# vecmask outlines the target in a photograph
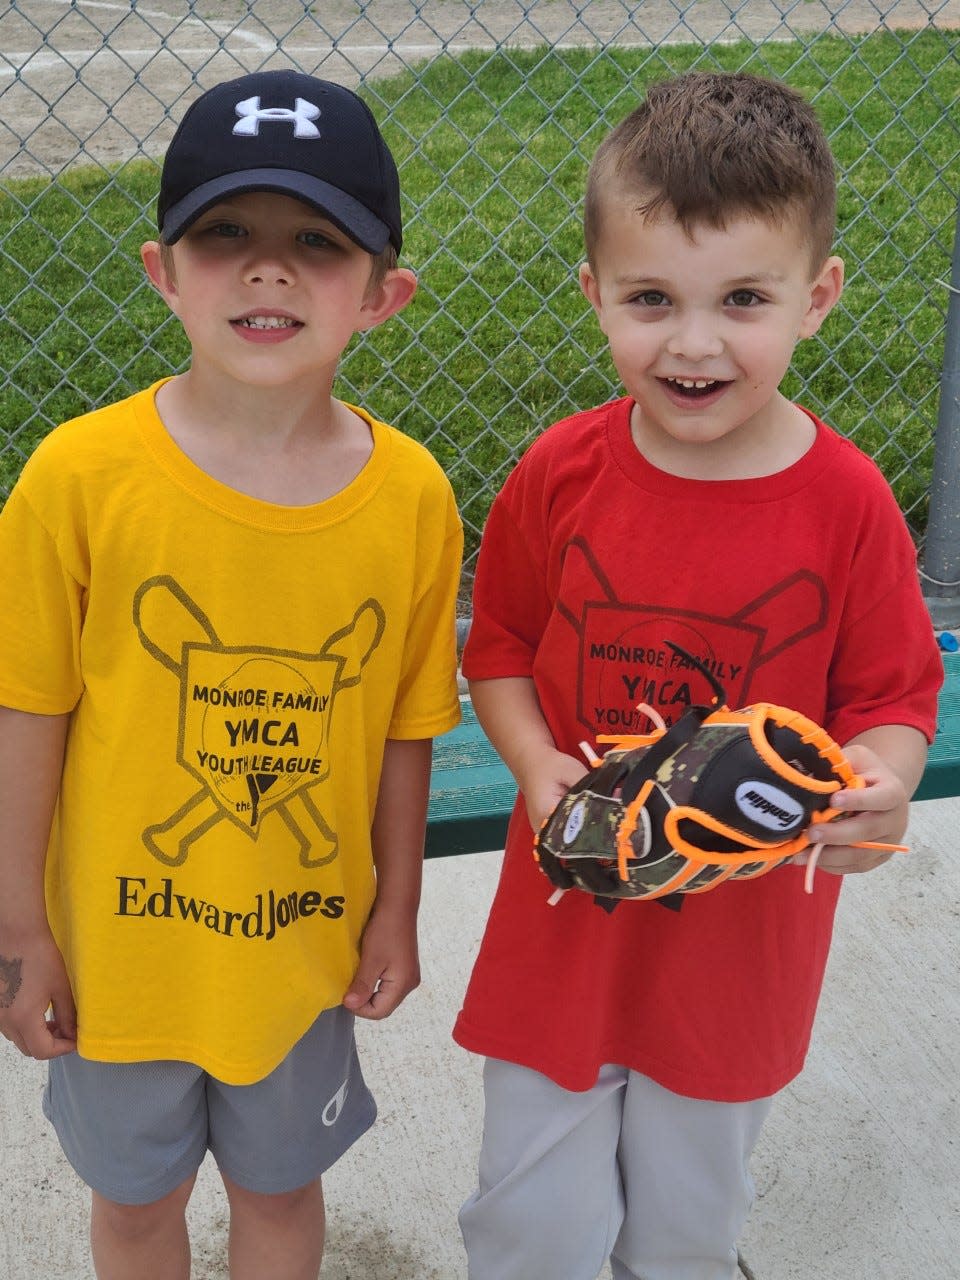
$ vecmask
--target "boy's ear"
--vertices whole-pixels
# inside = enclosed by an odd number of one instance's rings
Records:
[[[151,284],[170,305],[171,297],[176,294],[175,282],[167,268],[166,260],[158,241],[150,241],[143,244],[140,251],[141,259],[147,276]]]
[[[417,288],[417,276],[408,268],[393,268],[387,272],[382,280],[371,289],[361,308],[363,317],[360,327],[363,332],[374,328],[404,308],[414,296]]]
[[[606,335],[603,306],[599,283],[591,267],[588,262],[583,262],[579,269],[579,281],[582,292],[594,310],[601,332]]]
[[[844,281],[844,264],[841,258],[834,256],[827,258],[810,285],[810,304],[807,312],[801,322],[798,338],[808,338],[815,334],[841,295]]]
[[[599,287],[595,276],[588,262],[583,262],[579,269],[579,281],[582,292],[599,317],[601,309],[601,301]]]

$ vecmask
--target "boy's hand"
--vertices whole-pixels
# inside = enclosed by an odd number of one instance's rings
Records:
[[[831,796],[829,807],[841,811],[845,816],[825,823],[816,823],[809,828],[807,834],[812,844],[823,843],[817,867],[838,874],[867,872],[883,864],[892,856],[892,851],[851,847],[851,843],[861,841],[899,843],[906,829],[908,817],[909,795],[903,782],[896,772],[868,747],[858,743],[851,743],[843,750],[853,768],[865,781],[865,788],[839,790]],[[810,855],[809,849],[796,855],[793,862],[806,865]]]
[[[525,802],[529,821],[534,832],[538,831],[570,787],[588,772],[585,762],[554,749],[543,749],[525,767],[519,783]]]
[[[402,919],[385,910],[379,910],[375,907],[365,928],[361,942],[358,969],[342,1003],[349,1010],[359,1017],[374,1020],[386,1019],[421,981],[415,920]]]
[[[52,937],[20,945],[7,938],[0,947],[0,1033],[26,1056],[43,1061],[76,1051],[76,1007],[62,957]],[[46,1017],[48,1009],[52,1009],[51,1017]]]
[[[475,713],[490,741],[511,772],[525,801],[528,819],[534,832],[538,831],[569,788],[588,771],[584,761],[558,750],[541,710],[532,677],[503,677],[469,682]]]

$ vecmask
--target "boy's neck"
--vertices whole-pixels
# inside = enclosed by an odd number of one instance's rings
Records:
[[[282,506],[305,506],[322,502],[344,489],[360,473],[373,451],[372,435],[366,422],[324,388],[262,388],[239,387],[234,390],[192,368],[161,386],[156,397],[156,409],[171,439],[196,466],[217,481],[245,495]]]
[[[763,416],[714,441],[697,443],[679,441],[657,428],[650,430],[644,422],[639,404],[634,403],[631,410],[630,429],[633,443],[648,463],[668,474],[691,480],[743,480],[775,475],[793,465],[808,452],[816,439],[816,427],[807,413],[778,393]]]

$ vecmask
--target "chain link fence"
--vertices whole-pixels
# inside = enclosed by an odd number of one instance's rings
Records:
[[[849,288],[821,335],[804,346],[784,389],[826,417],[879,460],[920,543],[924,537],[938,404],[960,158],[960,0],[843,0],[573,2],[347,0],[204,3],[13,0],[0,13],[0,293],[5,321],[0,342],[0,499],[39,439],[56,423],[184,366],[186,345],[139,272],[137,249],[151,234],[158,161],[189,101],[214,82],[255,69],[290,65],[360,89],[373,108],[399,161],[405,202],[405,261],[421,276],[419,295],[403,314],[350,348],[337,390],[426,442],[452,475],[467,527],[466,600],[478,538],[489,501],[525,444],[551,420],[619,393],[595,323],[574,282],[581,253],[580,204],[587,163],[602,135],[631,109],[646,82],[689,67],[753,70],[787,79],[814,101],[832,138],[841,178],[839,251],[846,259]]]

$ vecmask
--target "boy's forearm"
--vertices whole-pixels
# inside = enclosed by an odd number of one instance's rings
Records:
[[[417,920],[422,880],[423,855],[433,740],[390,740],[385,745],[378,797],[372,829],[372,847],[377,879],[376,896],[361,940],[359,965],[342,1003],[357,1016],[377,1020],[388,1016],[420,982],[417,936]]]
[[[468,682],[472,703],[478,719],[490,741],[511,772],[521,790],[531,760],[557,749],[554,740],[543,715],[532,678],[509,677]]]
[[[0,985],[0,1033],[25,1055],[43,1061],[75,1051],[77,1030],[75,1004],[68,975],[47,920],[44,891],[44,869],[51,822],[59,790],[68,717],[34,715],[0,707],[0,957],[3,961],[3,981]]]
[[[385,745],[378,797],[372,829],[372,847],[377,876],[377,910],[387,906],[415,917],[419,905],[432,753],[432,739],[405,740],[389,739]]]
[[[68,717],[37,715],[0,707],[0,936],[15,934],[23,936],[47,929],[44,893],[44,868],[51,823],[60,784]]]
[[[875,727],[855,736],[846,745],[856,744],[866,746],[884,761],[900,779],[908,796],[912,796],[916,790],[924,772],[929,748],[925,736],[918,730],[906,725],[889,724]]]

